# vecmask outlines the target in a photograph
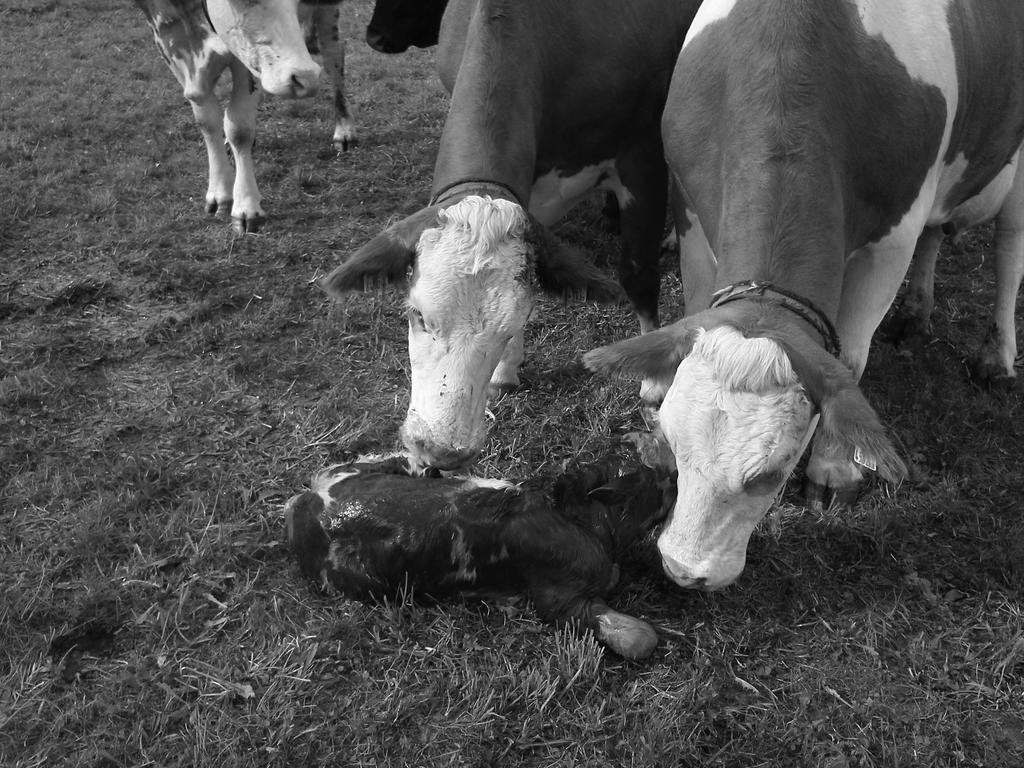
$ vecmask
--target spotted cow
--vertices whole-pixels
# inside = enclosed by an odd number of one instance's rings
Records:
[[[813,499],[820,503],[824,489],[849,490],[869,470],[896,484],[906,468],[858,385],[873,333],[896,295],[916,247],[927,253],[940,226],[951,221],[960,228],[996,217],[1000,303],[996,316],[997,338],[985,348],[994,369],[1011,377],[1015,334],[1012,307],[1024,260],[1024,174],[1017,172],[1024,128],[1024,4],[1011,0],[704,0],[680,53],[663,120],[663,140],[676,185],[676,219],[689,225],[682,238],[705,243],[682,251],[689,315],[668,328],[588,353],[584,361],[592,368],[659,376],[669,389],[660,410],[660,426],[673,450],[679,473],[679,497],[659,542],[665,570],[679,585],[717,588],[734,581],[743,569],[750,532],[775,500],[816,427],[807,473]]]
[[[301,2],[294,0],[135,0],[147,19],[159,49],[190,103],[207,149],[209,182],[205,198],[206,209],[210,214],[230,209],[234,230],[239,233],[255,232],[265,219],[252,154],[260,89],[278,97],[299,98],[316,94],[321,67],[310,57],[310,49],[320,53],[334,83],[336,116],[334,143],[345,150],[356,136],[344,95],[344,43],[338,29],[340,0]],[[231,70],[232,93],[225,110],[214,90],[224,70]],[[225,147],[225,137],[234,159],[234,168]]]
[[[557,292],[579,287],[598,300],[617,300],[620,292],[586,261],[557,242],[546,229],[593,189],[613,192],[621,210],[622,251],[618,275],[645,332],[657,326],[658,268],[668,183],[658,124],[675,59],[698,0],[450,0],[441,25],[438,56],[440,78],[452,97],[440,142],[429,205],[388,228],[335,269],[323,283],[335,296],[377,282],[366,278],[401,278],[411,269],[409,293],[409,348],[412,377],[409,411],[402,430],[405,445],[419,463],[448,469],[466,465],[476,457],[486,437],[485,410],[488,395],[518,386],[518,368],[523,356],[523,328],[532,310],[537,288]]]
[[[572,623],[591,629],[601,641],[626,658],[644,658],[654,650],[658,636],[648,623],[610,609],[604,599],[619,575],[616,561],[625,549],[646,536],[667,511],[674,489],[669,473],[618,460],[579,465],[555,477],[522,484],[465,477],[418,476],[406,455],[363,459],[330,468],[313,479],[313,489],[295,496],[285,505],[287,536],[301,571],[307,577],[357,599],[387,599],[410,587],[417,596],[437,599],[461,592],[490,594],[527,593],[542,619],[557,625]]]

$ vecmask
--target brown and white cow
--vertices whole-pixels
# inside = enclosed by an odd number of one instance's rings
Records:
[[[595,188],[613,192],[621,209],[622,253],[618,275],[645,331],[657,326],[658,262],[666,202],[667,176],[659,132],[659,120],[674,60],[699,2],[690,0],[451,0],[441,24],[438,57],[441,80],[452,95],[434,172],[431,204],[378,235],[330,274],[323,285],[334,294],[363,288],[367,278],[404,276],[410,267],[409,344],[412,375],[410,406],[402,431],[406,448],[423,464],[452,469],[473,460],[484,443],[487,394],[517,387],[524,326],[533,308],[537,271],[542,289],[558,291],[578,286],[597,299],[617,299],[617,291],[579,256],[560,256],[558,265],[548,260],[558,246],[545,229]]]
[[[320,53],[334,83],[336,120],[334,143],[345,150],[356,136],[344,95],[344,44],[338,29],[340,0],[305,1],[291,0],[135,0],[147,18],[157,45],[191,105],[207,149],[209,182],[205,198],[207,212],[230,211],[236,233],[255,232],[265,219],[252,155],[260,88],[275,96],[298,98],[316,94],[321,67],[311,58],[307,43]],[[232,78],[231,97],[223,110],[214,89],[224,70],[230,70]],[[234,159],[234,168],[225,147],[225,137]]]
[[[996,217],[1001,301],[994,366],[1011,377],[1014,337],[1012,305],[1024,260],[1024,176],[1017,168],[1024,128],[1024,4],[1011,0],[705,0],[679,55],[663,121],[663,141],[679,194],[696,216],[684,237],[707,239],[704,262],[682,256],[691,314],[670,328],[587,353],[589,367],[663,376],[672,381],[660,412],[660,425],[674,452],[679,473],[679,499],[658,543],[666,572],[680,585],[714,588],[729,584],[742,572],[750,532],[775,499],[818,424],[807,472],[812,488],[844,489],[858,483],[865,468],[898,483],[906,469],[857,383],[865,364],[872,335],[896,295],[918,241],[926,251],[937,226],[949,221],[963,227]]]

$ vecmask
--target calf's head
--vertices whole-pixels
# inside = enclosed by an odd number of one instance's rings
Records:
[[[832,452],[851,459],[857,451],[865,464],[873,460],[882,478],[897,483],[905,474],[905,468],[847,368],[810,340],[799,328],[768,311],[738,303],[696,314],[667,328],[586,353],[584,361],[591,369],[661,377],[674,368],[674,377],[659,412],[659,425],[675,457],[678,474],[677,501],[657,543],[667,575],[680,586],[714,589],[733,583],[743,570],[749,536],[778,496],[816,428]]]
[[[324,279],[323,287],[336,296],[382,278],[389,281],[409,272],[408,329],[411,382],[410,404],[401,434],[407,450],[420,465],[456,470],[472,461],[483,446],[486,435],[485,412],[490,379],[508,344],[520,335],[532,310],[537,286],[555,292],[581,288],[596,300],[618,300],[622,294],[617,284],[558,243],[515,202],[470,195],[445,207],[430,206],[385,230]]]
[[[214,29],[236,57],[258,78],[264,90],[276,96],[289,97],[306,97],[316,93],[321,67],[313,61],[306,47],[298,16],[298,0],[207,0],[206,5],[208,18]]]

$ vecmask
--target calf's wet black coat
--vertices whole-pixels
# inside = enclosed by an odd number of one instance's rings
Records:
[[[404,586],[421,595],[439,599],[463,591],[498,593],[526,592],[541,618],[556,625],[575,623],[590,628],[602,642],[626,658],[644,658],[652,653],[658,638],[650,624],[612,610],[604,600],[619,576],[616,560],[626,548],[648,534],[670,509],[675,486],[666,472],[614,461],[578,466],[551,480],[496,487],[493,482],[467,478],[413,476],[407,459],[401,456],[334,466],[315,479],[314,490],[294,496],[285,506],[288,537],[303,575],[358,599],[393,597]]]

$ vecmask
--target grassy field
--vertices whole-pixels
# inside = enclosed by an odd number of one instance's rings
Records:
[[[4,766],[572,766],[1021,766],[1024,758],[1024,421],[1020,388],[989,392],[970,385],[961,358],[984,330],[991,293],[990,233],[982,230],[941,260],[935,340],[912,353],[876,342],[863,385],[913,465],[913,480],[896,491],[873,487],[854,511],[810,514],[800,507],[796,482],[752,539],[748,568],[738,584],[717,594],[683,592],[666,583],[644,549],[630,556],[614,606],[655,623],[663,639],[650,661],[627,663],[584,637],[543,626],[524,601],[365,605],[317,593],[300,579],[283,542],[281,505],[326,463],[362,451],[394,448],[407,401],[408,371],[400,291],[375,293],[332,305],[311,282],[395,218],[424,204],[446,103],[428,50],[387,58],[362,43],[371,0],[348,3],[349,83],[362,143],[345,155],[331,148],[329,98],[262,106],[256,156],[268,223],[260,235],[235,238],[226,219],[204,214],[205,160],[198,130],[137,9],[125,0],[5,0],[0,9],[0,605],[0,763]],[[544,301],[529,328],[523,390],[493,405],[494,427],[479,474],[516,477],[621,450],[620,436],[643,425],[634,382],[593,378],[577,364],[580,352],[635,332],[627,311]],[[617,251],[594,202],[558,227],[559,234],[609,263]],[[664,316],[679,316],[681,291],[673,259],[665,258]]]

